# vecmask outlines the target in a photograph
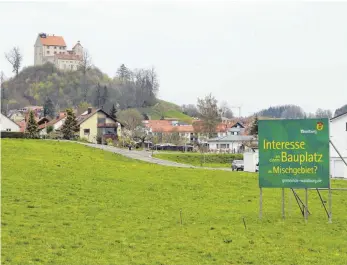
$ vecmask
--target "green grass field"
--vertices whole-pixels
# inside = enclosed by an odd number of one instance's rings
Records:
[[[333,223],[328,225],[326,215],[314,191],[309,192],[309,205],[312,214],[306,224],[303,219],[293,196],[286,191],[286,220],[281,220],[281,191],[277,189],[265,189],[263,193],[264,199],[263,220],[258,219],[258,200],[257,175],[243,172],[228,172],[164,167],[131,160],[114,154],[72,143],[14,139],[1,140],[2,157],[2,264],[52,264],[56,265],[81,264],[219,264],[345,264],[347,259],[346,245],[347,233],[347,193],[333,192]],[[347,187],[347,181],[333,181],[332,187]],[[183,225],[180,224],[180,209],[182,209]],[[322,193],[327,199],[327,192]],[[243,217],[247,226],[245,230]]]
[[[171,152],[159,151],[161,152],[153,155],[153,156],[160,159],[168,160],[180,163],[193,165],[194,166],[200,166],[218,168],[231,168],[231,161],[235,159],[238,160],[243,159],[243,156],[240,154],[211,154],[193,153]]]

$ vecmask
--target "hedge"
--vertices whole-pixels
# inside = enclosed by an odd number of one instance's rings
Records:
[[[28,138],[28,134],[27,133],[19,132],[13,132],[3,131],[5,132],[1,132],[1,138]]]

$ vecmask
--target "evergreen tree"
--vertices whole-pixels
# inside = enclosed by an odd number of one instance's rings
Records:
[[[142,113],[144,120],[149,120],[149,118],[147,114],[146,113]]]
[[[30,111],[29,116],[29,118],[27,122],[26,130],[29,138],[38,138],[38,125],[35,119],[34,112],[32,111]]]
[[[113,119],[117,119],[116,112],[117,114],[117,109],[116,109],[114,104],[113,104],[109,114],[110,114],[110,115]]]
[[[108,90],[107,86],[104,86],[104,89],[103,94],[101,98],[101,105],[104,106],[106,105],[108,98]]]
[[[53,118],[55,117],[55,107],[52,101],[49,97],[47,97],[44,103],[43,109],[44,113],[44,116],[47,117],[47,116]]]
[[[253,135],[257,136],[258,134],[258,116],[256,115],[253,122],[251,127],[250,134]]]
[[[100,92],[101,88],[99,83],[97,86],[96,93],[94,100],[94,106],[97,106],[95,107],[100,108],[101,98],[101,90]]]
[[[74,134],[74,132],[78,129],[77,126],[77,121],[75,115],[72,110],[73,109],[68,109],[66,110],[67,116],[65,122],[61,129],[63,136],[64,139],[68,139],[69,140],[73,138]]]
[[[130,80],[130,77],[131,73],[129,69],[123,64],[122,64],[117,71],[117,74],[118,78],[123,82],[121,83],[125,83],[125,82]]]

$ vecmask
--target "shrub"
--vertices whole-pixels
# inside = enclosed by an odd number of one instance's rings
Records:
[[[52,139],[63,139],[63,137],[61,133],[56,131],[54,131],[50,132],[48,135],[47,133],[47,138]]]
[[[49,126],[47,126],[46,131],[47,129],[47,134],[51,133],[54,129],[55,128],[51,125]]]
[[[1,138],[28,138],[28,137],[27,133],[19,132],[11,132],[3,131],[5,132],[1,132]]]
[[[106,140],[106,144],[110,146],[111,146],[115,145],[113,144],[113,140],[111,138],[107,138]]]

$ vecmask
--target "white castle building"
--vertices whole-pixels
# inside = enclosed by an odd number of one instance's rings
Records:
[[[67,50],[67,47],[64,38],[61,36],[49,35],[45,33],[39,33],[34,46],[35,47],[34,56],[34,65],[41,65],[47,62],[53,63],[56,67],[62,70],[76,70],[80,64],[83,58],[83,48],[79,41],[77,43],[71,50]]]

